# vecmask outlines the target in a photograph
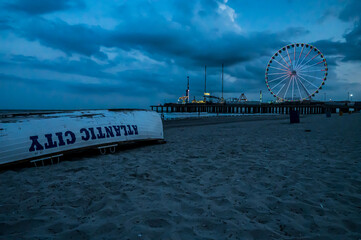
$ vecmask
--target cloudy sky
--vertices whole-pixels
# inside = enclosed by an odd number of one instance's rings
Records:
[[[207,90],[214,95],[221,95],[221,64],[224,63],[224,85],[225,97],[237,97],[244,92],[249,99],[257,100],[261,89],[265,100],[272,100],[264,81],[264,72],[269,59],[278,49],[289,43],[302,42],[313,44],[325,55],[329,66],[329,77],[325,86],[315,98],[320,99],[346,100],[348,92],[353,92],[353,100],[361,100],[361,1],[331,0],[324,1],[304,0],[279,0],[275,1],[263,0],[200,0],[128,1],[68,0],[59,1],[37,0],[1,0],[0,8],[0,109],[68,109],[91,108],[147,108],[151,105],[167,102],[176,102],[179,97],[185,94],[186,77],[190,75],[191,97],[201,98],[204,88],[204,65],[207,65]]]

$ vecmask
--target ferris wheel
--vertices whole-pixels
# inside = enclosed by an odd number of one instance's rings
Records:
[[[269,92],[280,101],[301,101],[312,98],[322,87],[325,83],[328,73],[328,69],[325,57],[317,48],[309,44],[301,43],[293,43],[295,44],[290,44],[278,50],[271,58],[268,63],[265,74],[265,79]]]

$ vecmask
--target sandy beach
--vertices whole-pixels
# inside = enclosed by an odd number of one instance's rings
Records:
[[[361,239],[361,114],[332,115],[331,119],[323,115],[302,116],[300,124],[289,124],[288,116],[246,116],[242,118],[182,120],[166,122],[164,131],[166,144],[154,145],[120,151],[110,155],[96,155],[88,157],[78,157],[72,161],[64,161],[59,164],[5,171],[0,172],[0,239],[214,239]]]

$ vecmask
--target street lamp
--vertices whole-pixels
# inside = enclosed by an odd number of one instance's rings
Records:
[[[351,100],[352,101],[353,94],[352,93],[350,94]]]

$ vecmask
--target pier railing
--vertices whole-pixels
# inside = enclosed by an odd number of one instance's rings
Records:
[[[357,111],[361,111],[361,102],[298,102],[269,103],[253,103],[247,102],[245,103],[188,103],[184,104],[168,103],[150,106],[151,110],[163,113],[195,112],[220,113],[258,114],[263,113],[288,114],[292,110],[298,110],[300,114],[322,114],[328,112],[335,113],[339,111],[346,112]]]

